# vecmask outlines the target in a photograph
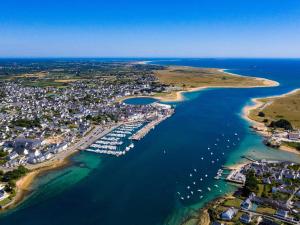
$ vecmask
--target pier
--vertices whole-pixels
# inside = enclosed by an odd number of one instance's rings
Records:
[[[157,125],[163,121],[164,120],[171,116],[171,114],[168,114],[168,115],[160,117],[159,117],[155,120],[152,121],[145,126],[137,132],[132,136],[131,137],[132,140],[139,140],[143,138],[147,133]]]

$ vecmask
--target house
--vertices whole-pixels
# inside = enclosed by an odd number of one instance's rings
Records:
[[[247,224],[251,222],[252,221],[252,217],[251,214],[245,213],[240,217],[240,221],[243,223]]]
[[[232,220],[232,219],[235,215],[237,211],[233,208],[230,208],[226,210],[227,211],[222,212],[220,216],[222,220],[226,220],[228,221]]]
[[[288,211],[282,210],[283,209],[278,209],[275,215],[279,217],[286,218],[288,217]]]
[[[4,197],[5,193],[5,192],[2,188],[0,191],[0,199]]]
[[[12,152],[8,155],[8,159],[11,160],[12,160],[18,157],[19,156],[18,153],[13,151],[14,152]]]
[[[279,223],[278,223],[266,218],[262,218],[264,219],[258,224],[261,225],[279,225]]]
[[[270,178],[268,176],[267,178],[263,178],[263,183],[266,184],[271,184]]]
[[[300,133],[294,132],[290,132],[288,135],[288,139],[293,140],[299,140],[300,138]]]
[[[242,201],[241,208],[249,210],[247,209],[250,209],[252,207],[252,203],[250,199],[248,197],[243,203]]]
[[[215,222],[211,223],[211,225],[224,225],[224,223],[221,223],[217,221],[213,221]]]

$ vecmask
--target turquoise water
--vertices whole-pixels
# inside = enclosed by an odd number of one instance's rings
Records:
[[[123,102],[127,104],[138,105],[145,105],[150,104],[158,101],[157,100],[157,99],[145,97],[140,97],[136,98],[130,98],[123,101]]]
[[[185,217],[196,212],[194,210],[216,197],[236,188],[220,180],[213,179],[218,169],[223,165],[229,165],[242,161],[241,156],[246,155],[255,158],[261,158],[291,160],[300,162],[300,157],[293,154],[268,148],[262,144],[262,138],[249,129],[249,124],[241,118],[241,109],[245,104],[249,104],[252,97],[265,96],[284,93],[300,86],[300,60],[272,60],[228,59],[210,60],[199,60],[159,61],[160,64],[167,64],[226,68],[233,72],[249,75],[266,77],[279,81],[282,86],[271,88],[239,89],[208,89],[199,92],[185,93],[185,102],[175,103],[176,113],[170,118],[162,122],[143,139],[136,143],[135,147],[123,157],[118,158],[82,152],[72,157],[72,166],[46,174],[37,179],[33,186],[33,192],[25,201],[16,208],[1,215],[0,223],[7,225],[23,224],[38,225],[83,224],[87,225],[102,224],[108,225],[121,224],[135,225],[170,224],[177,224]]]

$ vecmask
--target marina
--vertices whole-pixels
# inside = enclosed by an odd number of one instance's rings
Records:
[[[161,114],[155,116],[151,115],[149,117],[133,122],[127,122],[122,124],[118,126],[95,141],[87,148],[86,147],[85,151],[101,154],[104,154],[118,156],[124,155],[134,147],[133,141],[137,141],[142,139],[149,131],[155,128],[155,126],[171,116],[175,112],[170,106],[165,104],[153,103],[153,106],[161,108],[165,112]]]
[[[148,122],[142,122],[140,121],[138,122],[123,124],[117,127],[96,141],[88,147],[85,151],[101,154],[104,154],[118,156],[124,155],[135,146],[130,137],[130,136],[136,132],[138,132],[140,128],[144,126]]]

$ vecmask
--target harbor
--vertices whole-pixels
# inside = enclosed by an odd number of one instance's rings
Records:
[[[144,126],[145,122],[133,122],[135,123],[131,123],[123,124],[117,127],[96,141],[87,148],[86,147],[85,151],[92,152],[100,154],[104,154],[118,156],[124,155],[130,150],[134,147],[134,143],[130,140],[131,135],[138,131],[140,128]]]
[[[170,115],[159,117],[155,120],[154,120],[147,124],[141,129],[129,138],[131,138],[133,140],[139,140],[143,138],[150,130],[155,128],[155,126],[162,122],[164,120],[171,116],[171,113]]]
[[[92,142],[87,148],[83,149],[84,151],[96,153],[116,156],[118,157],[124,155],[134,147],[134,141],[139,141],[160,123],[171,116],[175,111],[169,105],[157,103],[150,104],[154,107],[161,109],[161,113],[150,114],[144,118],[139,119],[121,124],[116,127],[98,138],[98,139]]]

